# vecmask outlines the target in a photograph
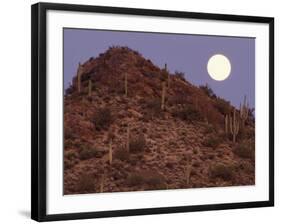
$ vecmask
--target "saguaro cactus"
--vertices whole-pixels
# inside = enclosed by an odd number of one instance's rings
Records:
[[[244,97],[244,101],[242,107],[240,103],[240,114],[242,128],[241,126],[242,130],[243,129],[245,125],[245,121],[248,119],[249,109],[249,103],[247,102],[246,95]]]
[[[88,87],[88,96],[91,96],[92,94],[92,82],[93,81],[89,80]]]
[[[170,86],[170,77],[169,73],[167,69],[167,65],[165,62],[165,70],[167,73],[167,87],[169,90]]]
[[[233,118],[230,117],[230,133],[232,134],[233,138],[233,143],[237,142],[236,141],[236,137],[239,131],[239,119],[236,119],[236,111],[234,107],[233,112]]]
[[[162,87],[161,102],[161,109],[164,110],[165,108],[165,101],[166,89],[166,85],[165,81],[162,81]]]
[[[225,115],[225,133],[228,134],[229,126],[229,115]]]
[[[80,61],[79,63],[77,73],[77,87],[79,94],[81,91],[81,82],[82,68],[83,68],[81,64],[80,65]]]
[[[109,130],[108,134],[109,148],[109,163],[111,166],[113,159],[112,145],[114,136],[114,132],[113,130]]]
[[[167,64],[165,64],[165,66],[164,70],[162,70],[161,80],[162,82],[162,87],[161,102],[161,109],[163,110],[165,109],[165,105],[166,89],[166,83],[168,79],[169,74],[168,73],[167,68]]]

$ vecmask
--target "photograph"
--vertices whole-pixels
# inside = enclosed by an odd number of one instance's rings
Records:
[[[255,185],[255,37],[226,36],[179,33],[170,33],[116,30],[87,29],[63,27],[63,186],[63,195],[142,191],[244,186]]]

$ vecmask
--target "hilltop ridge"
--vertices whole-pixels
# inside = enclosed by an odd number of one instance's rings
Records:
[[[141,54],[127,47],[109,47],[106,52],[79,65],[71,86],[66,89],[64,99],[64,194],[107,192],[204,187],[242,185],[249,185],[254,184],[254,119],[248,106],[246,100],[238,111],[229,102],[216,96],[207,85],[199,87],[192,85],[181,72],[170,73],[167,64],[161,68],[154,65],[149,59],[145,59]],[[245,144],[247,149],[240,150]]]

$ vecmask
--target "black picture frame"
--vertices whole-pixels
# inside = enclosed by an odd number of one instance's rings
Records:
[[[72,220],[77,219],[125,216],[155,214],[215,210],[262,207],[274,206],[274,18],[264,17],[200,13],[177,11],[170,11],[143,9],[94,6],[66,4],[42,3],[38,3],[32,6],[32,50],[31,48],[32,70],[32,118],[32,153],[31,158],[32,162],[31,169],[32,178],[31,183],[31,193],[32,197],[31,204],[31,218],[37,221]],[[188,206],[166,207],[109,211],[78,213],[46,215],[46,130],[47,126],[46,85],[46,40],[47,36],[46,29],[46,14],[48,10],[57,10],[81,12],[95,12],[116,14],[166,17],[187,18],[224,21],[245,22],[263,23],[269,25],[269,122],[269,196],[269,200],[263,201],[236,203],[219,204]]]

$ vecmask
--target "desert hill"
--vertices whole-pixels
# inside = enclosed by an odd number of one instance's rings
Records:
[[[245,185],[251,185],[255,183],[254,139],[254,118],[245,100],[239,109],[234,108],[229,102],[215,95],[208,85],[198,87],[193,85],[186,80],[182,72],[170,73],[166,65],[161,69],[139,53],[126,47],[110,47],[107,51],[96,58],[91,58],[83,64],[79,64],[77,72],[70,86],[66,89],[64,99],[64,194],[146,190]]]

